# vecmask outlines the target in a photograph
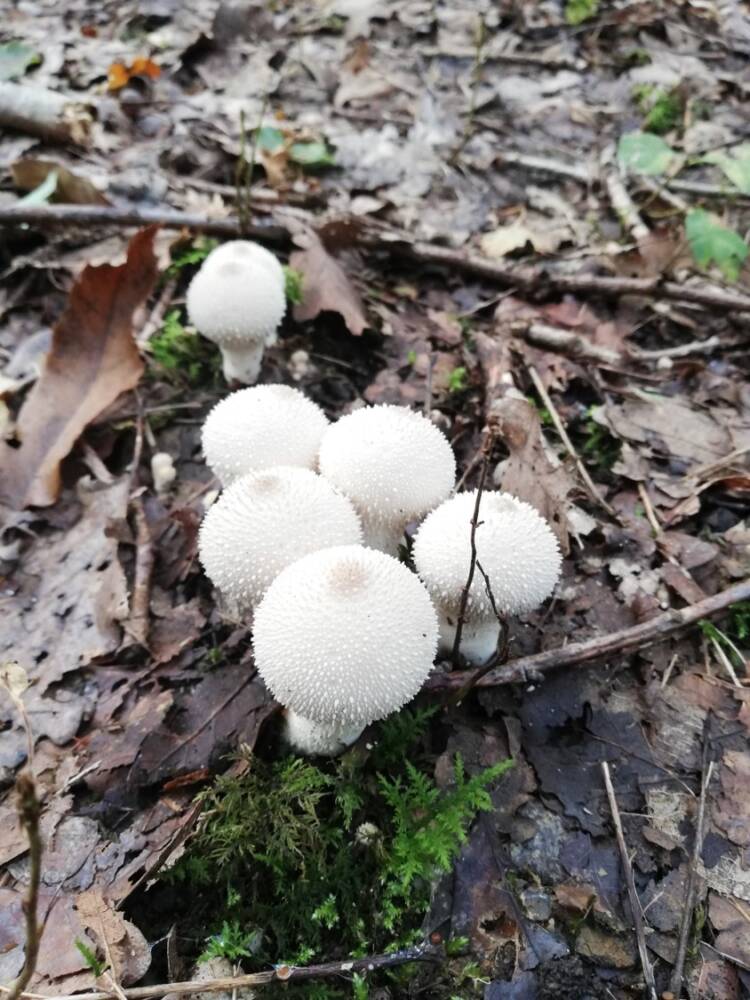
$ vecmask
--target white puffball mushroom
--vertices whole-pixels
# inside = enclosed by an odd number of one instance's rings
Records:
[[[255,663],[264,682],[287,711],[286,738],[303,752],[334,756],[352,743],[366,726],[403,706],[417,694],[433,666],[438,636],[437,615],[425,587],[414,574],[395,559],[375,550],[352,545],[326,549],[303,557],[280,572],[256,610],[254,625]]]
[[[384,404],[359,409],[342,418],[328,429],[321,443],[319,463],[320,472],[352,500],[362,520],[366,545],[395,555],[407,524],[433,508],[447,497],[454,485],[456,468],[454,453],[446,437],[424,416],[405,407]]]
[[[487,575],[498,612],[504,615],[519,615],[535,609],[552,593],[560,574],[561,558],[558,542],[548,523],[531,505],[506,493],[484,492],[481,498],[476,534],[477,560]],[[416,569],[436,604],[440,620],[441,652],[449,653],[453,646],[461,600],[471,564],[471,527],[476,501],[476,491],[456,495],[441,505],[428,516],[418,530],[414,541],[413,556]],[[499,635],[499,626],[490,601],[483,576],[477,568],[470,588],[460,650],[472,662],[484,662],[494,653]]]
[[[230,240],[215,248],[206,258],[206,262],[211,266],[224,260],[231,259],[241,262],[251,263],[265,268],[276,278],[283,290],[286,282],[283,266],[275,255],[264,247],[254,242],[246,240]]]
[[[271,266],[257,260],[255,254],[240,258],[219,248],[209,255],[189,285],[186,302],[189,319],[202,335],[216,344],[221,350],[225,379],[251,384],[257,380],[265,347],[275,343],[277,329],[285,313],[286,301],[284,286]]]
[[[151,470],[154,487],[156,493],[161,496],[166,494],[175,480],[177,474],[172,457],[169,453],[163,452],[156,452],[151,459]]]
[[[321,440],[328,427],[328,419],[319,407],[296,389],[283,385],[272,384],[238,390],[219,402],[209,413],[202,430],[202,447],[208,465],[225,487],[248,472],[277,465],[291,465],[316,469]]]
[[[309,553],[331,546],[360,543],[361,537],[359,519],[350,501],[314,472],[303,468],[281,466],[247,474],[231,485],[210,508],[203,519],[199,534],[199,557],[207,576],[231,605],[243,613],[252,609],[284,567]]]

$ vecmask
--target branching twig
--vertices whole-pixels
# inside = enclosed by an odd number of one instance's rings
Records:
[[[527,369],[537,392],[548,411],[555,427],[568,454],[573,458],[582,480],[591,498],[603,508],[612,519],[617,519],[617,514],[601,493],[594,483],[568,435],[564,425],[538,373],[533,365],[529,365]]]
[[[692,925],[695,889],[697,880],[697,871],[702,852],[704,823],[707,794],[713,772],[714,762],[709,760],[710,742],[710,721],[711,717],[709,712],[704,723],[700,797],[688,878],[685,893],[685,902],[681,920],[678,942],[678,947],[670,983],[670,990],[677,997],[681,996],[684,964],[687,950],[689,932]]]
[[[616,834],[618,846],[624,873],[630,907],[634,925],[639,955],[643,972],[648,1000],[657,1000],[657,996],[653,968],[649,958],[645,940],[645,929],[642,911],[635,884],[632,866],[626,844],[618,807],[610,775],[608,764],[605,760],[601,765],[608,799]]]
[[[746,579],[719,593],[679,610],[673,609],[640,624],[605,635],[513,660],[503,666],[492,670],[477,682],[477,686],[490,687],[527,681],[529,677],[561,667],[580,665],[605,657],[637,650],[662,640],[704,618],[709,618],[725,610],[732,604],[750,599],[750,579]],[[425,686],[425,690],[440,691],[461,689],[474,674],[470,671],[454,671],[450,673],[436,674],[429,678]]]
[[[24,964],[20,974],[12,985],[7,989],[8,1000],[18,1000],[35,971],[39,949],[42,928],[38,921],[38,897],[41,874],[42,842],[39,826],[41,807],[36,791],[35,783],[29,771],[24,771],[17,777],[16,786],[18,798],[18,810],[21,826],[25,829],[29,843],[29,885],[22,904],[25,921],[25,945]]]
[[[263,986],[275,982],[297,982],[373,971],[391,968],[411,962],[434,962],[442,960],[439,952],[431,944],[426,943],[391,953],[304,967],[278,965],[269,971],[202,981],[188,981],[123,989],[122,993],[129,1000],[143,1000],[186,993],[223,992],[248,987]],[[117,1000],[114,991],[91,991],[73,995],[57,996],[54,1000]],[[26,1000],[49,1000],[49,998],[37,993],[24,993],[19,995]],[[7,988],[0,986],[0,993],[8,993]]]
[[[471,554],[467,580],[461,595],[454,642],[451,654],[451,658],[455,666],[458,666],[461,639],[466,616],[470,592],[475,573],[477,560],[476,537],[481,500],[488,471],[489,462],[495,438],[495,431],[491,428],[487,432],[483,446],[483,462],[477,489],[475,504],[471,522],[470,535]]]

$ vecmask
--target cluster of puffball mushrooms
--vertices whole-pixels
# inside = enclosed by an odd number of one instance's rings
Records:
[[[203,455],[224,489],[203,520],[199,538],[199,556],[208,577],[234,612],[253,622],[253,645],[258,672],[285,710],[285,738],[303,754],[336,755],[355,742],[366,726],[402,707],[416,695],[431,672],[437,651],[451,652],[471,561],[471,530],[477,492],[453,493],[457,465],[448,439],[429,419],[403,406],[379,405],[357,409],[331,424],[321,409],[296,389],[276,384],[240,389],[224,399],[207,415],[202,434]],[[546,521],[528,504],[502,492],[484,492],[475,533],[476,554],[484,572],[474,575],[465,609],[461,651],[470,662],[483,663],[495,652],[501,628],[495,609],[504,616],[530,612],[552,594],[562,562],[557,541]],[[255,295],[250,281],[242,308],[228,295],[223,303],[212,285],[212,316],[203,313],[203,280],[232,282],[250,264],[284,289],[280,266],[271,253],[235,240],[211,253],[190,287],[188,302],[192,321],[221,345],[227,378],[255,379],[265,343],[270,343],[283,312],[283,300]],[[412,545],[416,574],[397,558],[407,525],[420,522]],[[247,312],[260,317],[254,328],[266,330],[250,346],[236,331],[247,329]]]

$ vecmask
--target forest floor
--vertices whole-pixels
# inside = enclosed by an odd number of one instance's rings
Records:
[[[34,994],[136,996],[131,987],[254,973],[291,997],[656,998],[735,1000],[750,991],[750,587],[748,346],[750,342],[750,16],[742,2],[343,0],[127,0],[121,4],[24,0],[0,24],[0,117],[0,153],[0,577],[0,983],[11,983],[29,957],[25,900],[36,865],[15,793],[30,769],[41,810],[40,952],[29,988]],[[480,477],[533,503],[555,526],[566,560],[555,598],[511,629],[509,657],[456,700],[459,681],[439,669],[410,712],[371,730],[341,762],[292,762],[278,745],[278,709],[254,673],[249,626],[223,618],[196,557],[197,528],[214,481],[200,454],[202,418],[226,392],[216,350],[186,325],[185,287],[214,242],[241,232],[268,245],[297,273],[299,289],[260,380],[296,385],[335,418],[357,404],[391,402],[425,410],[452,441],[466,489]],[[398,895],[394,845],[453,810],[468,838]],[[517,659],[593,639],[604,656],[558,655],[514,666]],[[470,777],[512,758],[483,794],[455,773],[458,758]],[[170,454],[177,479],[157,492],[150,458]],[[291,967],[340,963],[296,986]],[[654,643],[655,632],[610,635],[652,621],[675,629]],[[41,89],[34,114],[17,88]]]

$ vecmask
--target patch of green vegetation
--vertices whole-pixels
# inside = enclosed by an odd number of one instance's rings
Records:
[[[240,777],[225,775],[203,794],[203,818],[188,851],[163,878],[188,888],[199,904],[190,916],[204,927],[222,927],[208,945],[214,955],[239,948],[252,954],[245,964],[262,967],[269,962],[305,963],[402,947],[418,941],[434,878],[450,868],[478,811],[491,808],[488,787],[513,764],[505,760],[470,778],[460,758],[456,756],[452,786],[442,791],[426,772],[418,749],[434,710],[398,713],[382,726],[381,737],[369,754],[355,749],[338,759],[317,761],[289,756],[270,762],[246,753],[247,769]]]
[[[166,278],[176,278],[184,268],[201,264],[212,250],[218,246],[218,240],[202,237],[197,237],[190,246],[176,253],[165,273]]]
[[[598,12],[599,4],[599,0],[567,0],[565,7],[565,17],[566,23],[572,26],[576,26],[589,19],[593,18]]]
[[[712,264],[716,265],[727,280],[737,281],[742,267],[750,252],[750,247],[738,233],[722,224],[716,216],[702,209],[693,209],[687,213],[685,225],[687,240],[697,264],[704,268]]]
[[[95,978],[99,978],[107,970],[107,963],[99,960],[93,950],[81,940],[75,939],[75,946],[82,956],[87,966],[91,971]]]
[[[539,404],[536,398],[531,395],[527,395],[526,399],[536,410],[540,420],[542,427],[553,426],[553,421],[549,410],[545,407]]]
[[[713,641],[724,650],[730,660],[734,660],[734,665],[742,669],[745,664],[745,657],[737,645],[747,639],[750,634],[750,602],[740,602],[730,606],[728,618],[721,629],[712,622],[704,619],[698,622],[699,627],[706,638]]]
[[[304,275],[299,271],[285,264],[283,268],[285,280],[285,292],[287,301],[293,305],[297,305],[301,303],[303,298],[303,291]]]
[[[582,455],[585,459],[587,465],[606,471],[610,470],[619,457],[621,448],[621,444],[610,432],[607,428],[596,421],[593,414],[595,407],[589,407],[583,428],[584,439],[580,449]]]
[[[416,364],[417,358],[417,354],[415,350],[410,350],[407,355],[407,363],[412,367]]]
[[[635,67],[649,65],[652,61],[651,54],[645,48],[636,47],[626,53],[624,59],[626,67]]]
[[[468,374],[467,369],[463,366],[459,366],[451,371],[448,380],[448,391],[452,393],[458,393],[464,391],[468,386]]]
[[[643,124],[644,131],[660,135],[667,133],[679,125],[684,111],[684,101],[677,90],[667,91],[649,84],[638,84],[633,89],[633,97],[641,111],[645,116]]]
[[[166,314],[162,328],[149,342],[149,349],[153,359],[168,379],[194,386],[213,383],[218,377],[221,366],[220,353],[207,341],[193,332],[186,330],[182,323],[181,310],[175,309]]]
[[[206,947],[198,958],[198,962],[207,962],[214,958],[222,957],[234,963],[243,958],[251,956],[254,945],[257,940],[257,935],[249,934],[243,929],[237,921],[224,921],[220,932],[207,939]]]

